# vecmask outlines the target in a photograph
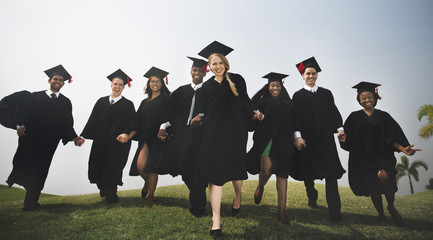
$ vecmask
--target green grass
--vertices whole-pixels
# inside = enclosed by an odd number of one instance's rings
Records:
[[[211,212],[209,202],[207,208],[208,217],[197,219],[189,214],[188,191],[184,185],[157,188],[153,206],[146,206],[144,200],[140,198],[140,190],[119,191],[120,203],[109,205],[102,201],[98,194],[67,196],[45,196],[40,198],[41,208],[33,212],[22,212],[23,195],[10,192],[18,191],[0,187],[0,239],[211,239],[209,232],[211,225]],[[387,221],[383,223],[375,222],[377,214],[369,198],[354,196],[348,187],[339,187],[342,203],[343,221],[337,223],[329,221],[323,184],[316,185],[319,192],[318,209],[314,210],[307,207],[307,199],[303,182],[288,182],[288,200],[286,213],[291,223],[290,227],[277,223],[275,180],[266,185],[261,205],[254,205],[253,196],[257,181],[245,181],[243,189],[241,214],[237,217],[231,217],[230,212],[233,195],[233,188],[230,183],[224,185],[221,211],[223,238],[228,239],[422,239],[433,239],[433,190],[408,196],[396,197],[396,207],[404,218],[405,227],[396,227],[386,211]],[[11,195],[8,200],[4,194]]]
[[[8,186],[2,185],[0,183],[0,202],[6,201],[17,200],[23,200],[24,198],[26,193],[25,190],[18,188],[14,188],[16,187],[9,188]],[[40,196],[40,198],[51,197],[56,195],[54,195],[48,194],[42,193]]]

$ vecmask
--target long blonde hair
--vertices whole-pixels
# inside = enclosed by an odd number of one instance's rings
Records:
[[[225,67],[225,77],[227,80],[231,89],[231,90],[235,96],[238,96],[237,90],[235,85],[231,80],[229,77],[228,72],[228,71],[230,68],[230,67],[229,63],[227,59],[224,55],[218,53],[214,53],[209,56],[208,61],[209,67],[211,64],[211,60],[214,56],[218,56],[223,62]]]

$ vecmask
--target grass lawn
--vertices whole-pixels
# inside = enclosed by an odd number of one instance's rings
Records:
[[[210,206],[208,202],[206,218],[195,219],[189,212],[188,191],[185,185],[178,185],[157,188],[154,205],[148,206],[144,204],[145,200],[140,198],[140,189],[119,192],[120,202],[108,206],[97,194],[66,196],[43,195],[40,200],[41,208],[33,212],[22,212],[24,191],[12,188],[0,187],[0,239],[211,239],[209,232],[212,223]],[[342,203],[343,220],[337,223],[329,220],[326,204],[324,184],[316,184],[319,194],[319,209],[315,210],[308,208],[305,190],[302,182],[288,182],[288,200],[286,214],[290,221],[290,226],[279,224],[276,220],[277,215],[275,181],[270,181],[266,186],[261,205],[254,205],[253,195],[257,181],[244,181],[241,214],[237,217],[231,217],[230,212],[233,195],[233,188],[230,182],[224,186],[221,212],[222,220],[223,239],[389,239],[433,239],[433,190],[402,197],[396,197],[396,207],[404,218],[405,225],[401,227],[394,225],[391,216],[385,211],[387,222],[376,222],[377,214],[369,198],[354,196],[349,187],[339,187]]]

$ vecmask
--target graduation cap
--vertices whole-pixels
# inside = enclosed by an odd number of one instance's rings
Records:
[[[303,73],[305,68],[308,67],[314,67],[316,69],[317,73],[321,71],[321,70],[317,62],[314,57],[312,57],[307,59],[295,65],[302,76]]]
[[[192,57],[189,57],[187,56],[189,59],[193,61],[193,63],[192,67],[195,67],[200,68],[205,72],[209,72],[209,70],[207,68],[208,64],[205,60]]]
[[[208,59],[210,55],[214,54],[212,53],[217,53],[221,54],[225,56],[229,54],[229,53],[233,51],[233,49],[217,41],[214,41],[197,54],[207,59]]]
[[[165,71],[155,67],[153,67],[147,71],[144,75],[144,77],[149,78],[153,76],[160,78],[162,80],[163,80],[165,76],[166,80],[166,84],[168,84],[168,78],[167,76],[169,73]]]
[[[368,91],[373,92],[371,93],[376,94],[378,99],[381,99],[381,97],[379,96],[377,87],[381,86],[381,84],[366,82],[363,81],[352,87],[353,88],[357,89],[357,93],[359,94],[363,92]]]
[[[289,76],[289,75],[279,73],[271,72],[261,78],[265,78],[268,79],[268,83],[274,82],[275,81],[279,81],[277,82],[283,83],[283,79]]]
[[[107,77],[111,82],[114,78],[118,77],[122,79],[124,83],[124,85],[128,85],[128,87],[131,87],[131,85],[130,83],[132,80],[129,76],[120,69],[117,70],[108,76]]]
[[[64,80],[68,79],[68,83],[71,83],[72,81],[72,77],[61,64],[59,65],[44,71],[49,78],[51,79],[54,75],[58,75],[62,76]]]

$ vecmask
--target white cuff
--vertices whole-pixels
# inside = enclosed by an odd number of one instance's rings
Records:
[[[172,126],[168,120],[167,122],[166,122],[162,124],[161,123],[160,129],[165,130],[167,130],[165,129],[171,126]]]
[[[295,140],[297,138],[302,138],[300,131],[295,131],[293,135]]]

